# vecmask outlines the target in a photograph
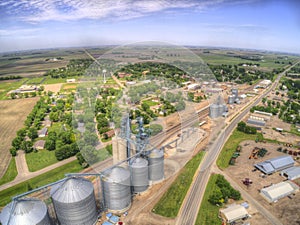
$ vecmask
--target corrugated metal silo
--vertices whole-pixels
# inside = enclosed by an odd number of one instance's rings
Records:
[[[236,99],[237,97],[238,99],[238,89],[234,88],[233,90],[232,88],[232,95],[234,95]]]
[[[148,159],[149,163],[149,180],[154,181],[158,181],[163,179],[164,177],[164,153],[162,150],[154,149],[149,155]]]
[[[130,160],[130,169],[132,182],[133,190],[135,193],[139,193],[147,190],[147,189],[149,185],[148,170],[149,170],[148,165],[148,161],[144,159],[139,157],[140,158],[134,158]]]
[[[223,104],[219,104],[221,105],[218,105],[218,117],[222,116],[223,112],[225,112],[225,108]]]
[[[102,180],[104,199],[104,203],[107,209],[113,211],[119,212],[123,212],[125,211],[130,207],[131,203],[131,192],[130,173],[129,171],[122,167],[115,167],[111,169],[104,172],[103,173]]]
[[[211,104],[210,107],[210,116],[211,118],[215,118],[219,117],[219,105],[215,104]]]
[[[234,104],[235,98],[237,98],[233,95],[229,95],[228,98],[228,104]]]
[[[93,184],[89,181],[83,178],[75,177],[71,177],[52,187],[51,192],[50,192],[54,206],[56,214],[60,224],[65,225],[72,225],[77,224],[86,225],[90,225],[94,224],[97,219],[97,212]]]
[[[0,215],[0,220],[2,225],[21,225],[19,224],[26,225],[50,225],[51,223],[45,203],[39,200],[30,198],[31,199],[23,199],[15,200],[7,205],[2,211]]]

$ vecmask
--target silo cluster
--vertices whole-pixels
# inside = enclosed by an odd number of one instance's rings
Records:
[[[238,94],[238,90],[237,88],[233,88],[231,91],[231,95],[228,96],[228,104],[233,104],[235,103],[240,104],[240,100]]]
[[[54,206],[58,221],[62,225],[72,225],[76,224],[87,225],[93,225],[97,219],[97,214],[96,203],[94,193],[94,188],[92,183],[88,180],[83,178],[77,177],[71,177],[53,186],[50,192],[51,196]]]
[[[29,198],[25,199],[20,199],[14,200],[6,206],[5,207],[2,211],[0,215],[0,221],[2,225],[21,225],[19,224],[26,225],[51,225],[51,221],[49,217],[47,207],[45,203],[44,202],[37,199]]]

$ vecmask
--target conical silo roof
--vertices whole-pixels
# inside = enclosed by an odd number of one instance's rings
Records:
[[[63,203],[71,203],[78,202],[82,200],[87,198],[94,191],[93,186],[93,184],[89,181],[83,178],[77,177],[70,177],[62,182],[58,184],[57,184],[53,187],[52,188],[50,193],[52,198],[56,201]]]
[[[104,176],[105,181],[118,183],[120,182],[128,179],[129,176],[130,178],[130,172],[124,168],[122,167],[114,167],[114,168],[105,172],[104,171],[105,178]]]
[[[152,158],[160,158],[164,156],[164,155],[163,151],[157,150],[159,149],[155,149],[150,153],[149,157]]]
[[[44,225],[50,224],[49,218],[48,216],[47,207],[44,202],[43,202],[39,200],[30,198],[31,199],[21,199],[15,200],[7,205],[2,211],[0,215],[0,220],[3,225],[20,225],[20,224],[24,225],[41,224],[46,224]]]
[[[132,159],[131,164],[130,166],[134,168],[143,168],[148,166],[148,161],[145,159],[138,157],[140,158],[136,158]]]

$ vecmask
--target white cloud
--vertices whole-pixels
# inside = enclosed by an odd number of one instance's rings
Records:
[[[4,10],[12,15],[15,15],[25,21],[37,23],[37,22],[53,20],[59,21],[63,21],[85,19],[114,19],[118,20],[135,18],[150,14],[151,13],[175,9],[183,9],[202,10],[213,6],[217,6],[221,4],[242,4],[241,0],[84,0],[9,0],[0,3],[0,9]],[[257,0],[245,0],[249,3]]]

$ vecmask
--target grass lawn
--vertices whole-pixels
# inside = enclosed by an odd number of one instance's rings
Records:
[[[51,131],[55,131],[57,135],[63,128],[63,123],[61,122],[53,122],[51,126],[51,127],[48,128],[48,133]]]
[[[52,78],[49,76],[47,76],[43,83],[44,84],[52,84],[61,83],[65,83],[67,79],[71,79],[71,77],[69,78]]]
[[[145,103],[151,107],[152,106],[158,105],[160,103],[149,100],[146,100],[142,102]]]
[[[26,154],[26,161],[30,172],[32,172],[37,171],[55,163],[58,162],[58,161],[55,156],[55,151],[41,150],[37,151],[39,152],[33,152]]]
[[[213,205],[209,202],[208,201],[210,195],[215,192],[215,191],[218,187],[215,183],[217,179],[218,175],[216,174],[212,174],[207,185],[206,190],[203,197],[195,225],[216,225],[220,224],[221,225],[222,222],[220,218],[218,218],[219,207],[215,205]]]
[[[153,209],[155,213],[166,217],[175,218],[177,215],[188,190],[193,179],[193,177],[204,155],[204,152],[200,152],[187,163],[180,172],[178,176],[168,190],[162,197],[158,203],[157,203]]]
[[[44,77],[34,77],[36,78],[31,78],[25,83],[28,85],[35,84],[39,85],[43,80],[44,79],[46,78]]]
[[[2,185],[11,181],[14,180],[18,173],[17,171],[15,159],[13,156],[10,161],[10,163],[5,173],[1,179],[0,180],[0,185]]]
[[[247,140],[256,140],[257,135],[249,134],[244,133],[239,131],[236,129],[235,129],[232,134],[227,141],[224,146],[217,160],[217,164],[220,169],[224,169],[228,167],[229,166],[229,162],[232,156],[240,142]]]
[[[82,169],[77,160],[74,161],[69,163],[55,169],[46,173],[40,175],[27,181],[21,183],[10,188],[4,190],[0,192],[0,206],[2,207],[4,206],[11,201],[11,198],[15,196],[25,192],[28,191],[28,185],[29,185],[33,188],[41,187],[42,186],[51,183],[63,178],[66,173],[75,173],[81,171]]]

